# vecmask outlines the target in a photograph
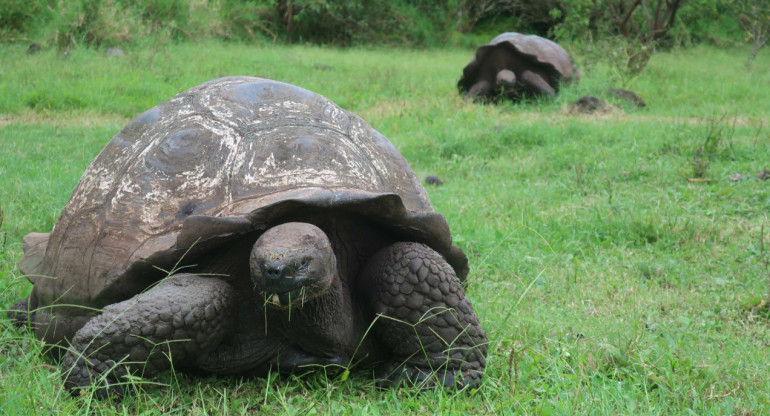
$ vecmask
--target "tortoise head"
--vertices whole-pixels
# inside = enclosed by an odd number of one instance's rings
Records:
[[[295,222],[291,222],[274,226],[263,233],[254,244],[250,256],[251,279],[255,288],[264,294],[267,305],[279,309],[286,309],[290,307],[301,307],[304,303],[323,295],[331,285],[336,273],[336,259],[329,239],[323,231],[312,224]]]

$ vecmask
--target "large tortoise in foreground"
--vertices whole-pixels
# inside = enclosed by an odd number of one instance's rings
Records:
[[[86,170],[51,233],[32,233],[25,237],[24,256],[19,266],[33,284],[32,295],[14,305],[11,315],[18,324],[31,324],[39,340],[67,348],[62,361],[68,388],[97,384],[100,393],[122,392],[123,376],[129,372],[147,377],[171,367],[205,373],[262,375],[314,365],[377,366],[380,384],[416,383],[460,388],[479,383],[484,366],[488,340],[461,285],[468,272],[467,258],[452,242],[446,219],[434,211],[418,179],[393,145],[364,121],[321,96],[291,85],[253,77],[230,77],[210,81],[182,93],[138,116],[113,138]]]
[[[514,32],[506,32],[497,36],[487,44],[478,48],[473,59],[463,70],[463,74],[458,83],[458,88],[466,99],[489,99],[508,98],[516,101],[526,95],[535,96],[554,96],[562,84],[579,81],[579,72],[568,53],[560,46],[553,41],[534,35],[526,35]]]

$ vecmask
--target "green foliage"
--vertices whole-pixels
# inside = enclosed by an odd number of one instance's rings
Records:
[[[482,0],[480,1],[465,1],[461,11],[465,21],[465,25],[468,29],[481,27],[498,22],[509,25],[503,31],[532,31],[541,35],[546,35],[560,20],[563,14],[564,5],[561,0],[528,1],[524,0]],[[517,24],[512,27],[512,23]]]
[[[677,13],[685,0],[651,0],[647,1],[617,0],[602,2],[595,0],[563,0],[568,13],[564,16],[564,20],[555,28],[554,33],[557,39],[577,38],[585,42],[609,39],[622,39],[622,42],[613,42],[623,46],[623,53],[626,59],[623,72],[630,75],[638,74],[646,66],[656,47],[669,39],[668,32],[675,26]],[[558,15],[561,11],[555,11]]]
[[[607,36],[596,40],[577,40],[572,46],[578,59],[578,66],[585,72],[592,72],[598,64],[602,64],[611,71],[609,76],[612,83],[624,88],[629,87],[642,70],[647,61],[642,62],[635,58],[641,53],[646,53],[651,46],[641,45],[636,39],[629,39],[618,36]]]
[[[707,175],[708,168],[712,160],[718,157],[724,157],[726,154],[735,159],[730,143],[735,130],[735,120],[732,120],[732,126],[726,115],[710,117],[706,122],[706,134],[701,143],[695,150],[692,162],[693,178],[705,178]]]
[[[59,0],[56,8],[50,11],[51,15],[50,21],[53,28],[53,43],[61,50],[65,50],[75,45],[110,46],[128,42],[137,34],[138,19],[129,10],[124,8],[117,0],[79,0],[75,1]]]
[[[165,29],[169,30],[172,38],[178,39],[186,37],[188,33],[185,29],[188,25],[188,21],[190,17],[191,8],[188,1],[182,0],[120,0],[124,9],[128,9],[133,8],[143,22],[148,25],[152,32],[158,32]]]
[[[227,39],[233,38],[246,40],[257,41],[260,36],[268,35],[274,42],[277,38],[278,25],[274,20],[273,5],[266,1],[262,0],[222,0],[220,11],[220,15],[223,23],[221,35]]]
[[[40,23],[41,16],[45,15],[48,7],[52,0],[3,0],[0,4],[0,39],[16,40],[22,38],[34,30]]]
[[[676,44],[685,45],[703,42],[720,46],[731,46],[740,39],[740,27],[736,18],[736,0],[688,0],[682,7],[678,16],[679,24],[673,27],[672,36]]]
[[[606,4],[626,5],[628,0],[615,0],[610,3],[594,0],[552,0],[537,2],[518,0],[365,0],[204,0],[192,2],[180,0],[5,0],[0,10],[0,38],[7,40],[46,40],[62,49],[74,45],[109,46],[131,43],[148,36],[175,40],[213,37],[254,42],[273,41],[342,45],[379,44],[438,46],[450,42],[464,46],[476,46],[503,31],[532,32],[562,40],[598,40],[620,34],[648,45],[651,41],[643,37],[651,33],[642,12],[634,13],[632,21],[641,31],[630,36],[619,27]],[[692,0],[684,3],[677,15],[669,37],[655,39],[655,46],[686,45],[703,41],[729,44],[742,36],[737,10],[744,0]]]
[[[251,38],[256,38],[255,34],[261,32],[293,42],[322,43],[344,45],[367,43],[403,43],[415,45],[436,44],[454,30],[458,1],[441,2],[437,1],[419,2],[404,0],[397,1],[385,0],[348,1],[308,0],[297,1],[280,0],[243,2],[224,0],[222,4],[222,14],[231,34],[243,37],[243,31]]]
[[[737,0],[738,7],[737,18],[745,33],[745,40],[751,44],[751,51],[749,57],[746,62],[746,67],[750,68],[755,58],[759,51],[767,42],[770,37],[770,3],[766,0]]]

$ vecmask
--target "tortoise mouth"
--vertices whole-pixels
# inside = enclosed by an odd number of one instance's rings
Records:
[[[301,286],[301,287],[287,291],[281,292],[274,291],[276,292],[264,291],[265,304],[276,309],[286,309],[292,306],[297,306],[302,307],[307,302],[318,296],[312,296],[307,289],[307,286]]]
[[[262,277],[257,286],[264,296],[265,304],[278,309],[284,309],[290,306],[304,306],[305,303],[319,296],[325,291],[325,285],[317,279],[312,278],[304,271],[294,274],[290,270],[276,278],[270,278]]]
[[[264,287],[262,291],[265,305],[275,309],[287,309],[297,307],[303,307],[308,303],[324,295],[332,285],[332,278],[324,281],[305,279],[303,283],[287,290],[280,290]]]

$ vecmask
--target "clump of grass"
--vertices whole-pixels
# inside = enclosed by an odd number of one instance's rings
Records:
[[[750,306],[750,313],[752,317],[755,316],[770,320],[770,259],[766,258],[765,247],[765,224],[764,222],[760,225],[759,248],[759,260],[762,266],[764,275],[766,276],[766,292],[759,296],[755,297]]]
[[[0,248],[4,249],[5,245],[5,234],[2,230],[2,228],[4,217],[2,207],[0,207]],[[0,254],[4,254],[4,250],[2,250],[1,252],[0,250]],[[0,259],[2,258],[1,256]]]
[[[693,178],[706,178],[711,160],[728,154],[734,159],[735,157],[731,145],[731,140],[735,132],[735,118],[732,119],[732,124],[730,124],[727,114],[721,114],[723,115],[710,117],[706,122],[706,134],[701,145],[696,148],[695,153],[691,161],[692,172]]]

